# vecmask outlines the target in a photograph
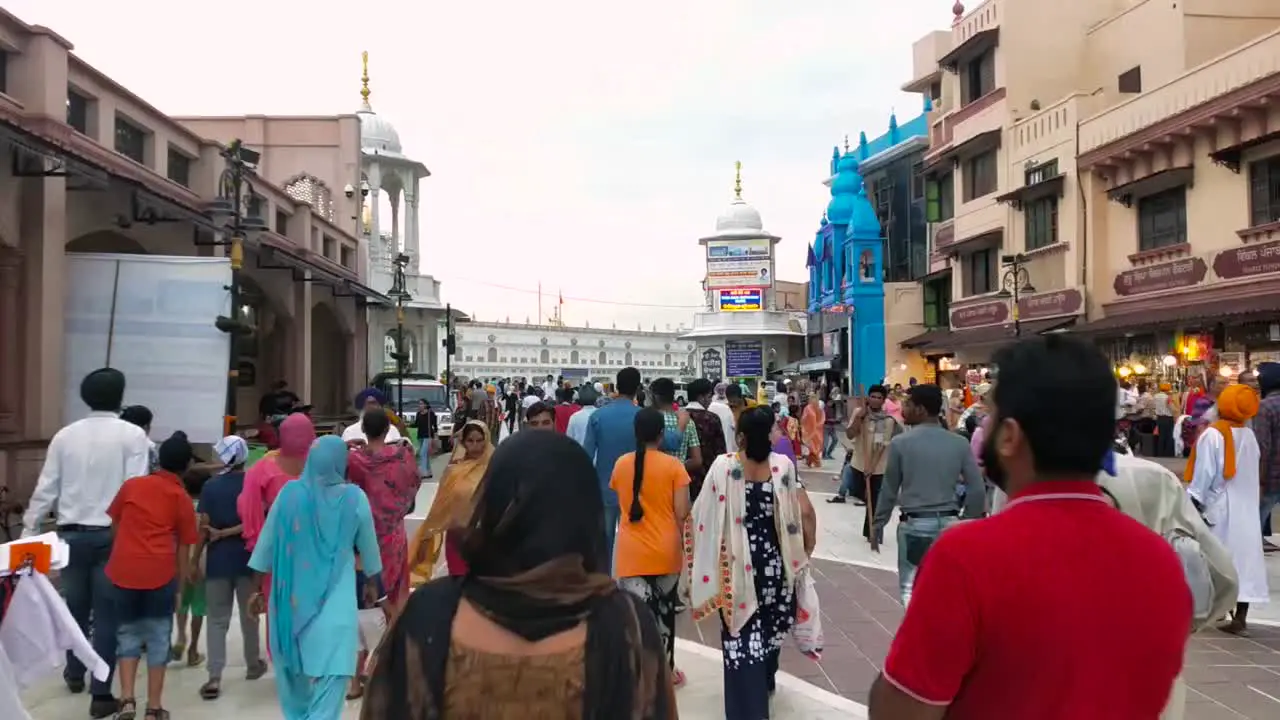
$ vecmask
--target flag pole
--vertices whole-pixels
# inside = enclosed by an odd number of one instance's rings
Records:
[[[538,287],[538,311],[539,325],[541,325],[543,319],[542,314],[542,300],[541,283],[539,280]]]

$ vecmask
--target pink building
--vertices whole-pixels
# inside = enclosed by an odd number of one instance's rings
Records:
[[[0,297],[0,483],[24,497],[38,473],[47,441],[62,426],[64,275],[67,253],[88,252],[202,255],[221,253],[205,210],[225,166],[217,142],[229,139],[206,122],[171,118],[73,55],[71,43],[47,28],[29,25],[0,9]],[[241,424],[254,421],[259,396],[272,381],[285,379],[322,414],[342,412],[369,374],[367,304],[387,299],[365,283],[368,253],[360,234],[360,195],[347,196],[344,187],[361,183],[361,120],[353,115],[312,118],[243,118],[232,130],[262,154],[252,206],[270,229],[247,242],[243,269],[244,314],[256,330],[239,359],[253,366],[237,399]]]

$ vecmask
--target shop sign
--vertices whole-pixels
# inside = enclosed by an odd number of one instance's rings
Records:
[[[703,351],[701,358],[702,375],[710,381],[717,382],[723,378],[723,359],[720,350],[714,348],[710,348]]]
[[[1083,306],[1083,293],[1078,289],[1073,288],[1064,290],[1033,295],[1020,298],[1018,302],[1019,319],[1024,321],[1074,315],[1080,312]]]
[[[732,378],[761,377],[763,373],[763,342],[758,340],[751,341],[725,341],[725,363],[727,376]]]
[[[1113,286],[1117,295],[1128,296],[1173,289],[1190,287],[1201,283],[1207,275],[1208,267],[1203,258],[1196,257],[1129,270],[1116,275]]]
[[[968,329],[1004,323],[1009,320],[1009,304],[1003,300],[993,300],[953,309],[950,316],[951,326],[955,329]]]
[[[1216,254],[1213,263],[1214,272],[1221,279],[1228,280],[1266,274],[1280,271],[1280,241],[1277,241],[1241,247]]]
[[[751,289],[741,288],[719,290],[719,311],[724,312],[762,311],[763,299],[763,290],[756,288]]]

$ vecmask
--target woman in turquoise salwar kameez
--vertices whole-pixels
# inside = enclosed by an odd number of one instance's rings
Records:
[[[356,659],[359,651],[355,551],[360,552],[365,576],[374,580],[382,567],[369,501],[358,487],[344,481],[349,449],[337,436],[325,436],[314,442],[299,480],[285,485],[273,504],[250,561],[252,570],[272,575],[268,636],[284,720],[338,720],[342,713],[346,689],[357,670]]]

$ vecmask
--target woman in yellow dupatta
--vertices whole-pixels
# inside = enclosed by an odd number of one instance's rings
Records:
[[[457,534],[450,532],[466,524],[473,509],[473,498],[487,470],[493,450],[487,426],[476,420],[471,420],[464,426],[426,518],[418,529],[411,544],[410,561],[411,585],[416,587],[430,580],[442,548],[444,548],[450,576],[465,574],[465,566],[458,551]]]
[[[811,467],[821,467],[821,451],[824,435],[825,415],[816,390],[811,392],[801,418],[801,441],[805,464]]]

